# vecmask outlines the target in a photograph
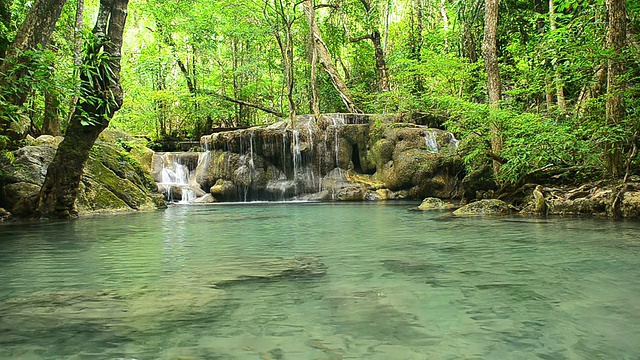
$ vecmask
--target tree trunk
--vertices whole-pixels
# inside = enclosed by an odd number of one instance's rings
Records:
[[[385,53],[382,43],[382,39],[379,31],[376,27],[367,38],[371,41],[374,48],[374,56],[376,64],[376,70],[378,77],[379,90],[382,92],[386,92],[390,90],[389,85],[389,79]],[[369,0],[361,0],[368,17],[375,18],[376,14],[372,12],[373,8]],[[378,21],[373,22],[377,25]]]
[[[10,1],[4,0],[0,0],[0,24],[6,29],[10,28],[11,20],[11,12],[10,5],[11,5]],[[6,33],[4,31],[0,33],[0,59],[5,59],[6,50],[10,43]]]
[[[0,63],[0,88],[4,93],[5,100],[0,105],[0,131],[11,121],[10,117],[15,114],[16,109],[22,106],[31,90],[31,83],[23,79],[28,76],[29,69],[33,67],[33,57],[26,54],[29,50],[36,50],[39,46],[46,48],[66,0],[36,0],[19,29],[12,43],[7,47],[4,59]]]
[[[282,60],[283,71],[286,84],[287,98],[290,118],[293,118],[296,114],[296,106],[293,95],[295,83],[294,66],[294,46],[292,28],[294,19],[290,19],[285,10],[285,5],[280,1],[275,1],[274,4],[278,19],[281,26],[274,26],[273,33],[279,46]],[[280,34],[281,28],[284,33],[283,35]]]
[[[558,109],[563,112],[566,111],[566,103],[564,91],[564,82],[557,63],[558,63],[559,59],[555,59],[556,61],[554,66],[555,80],[555,84],[557,101]],[[549,12],[550,28],[553,33],[557,30],[556,17],[555,9],[554,0],[549,0]]]
[[[485,20],[483,50],[487,75],[487,86],[490,108],[497,109],[500,107],[501,93],[501,82],[498,64],[497,53],[497,36],[498,6],[499,0],[485,0]],[[492,121],[490,125],[491,137],[491,149],[494,154],[499,155],[502,149],[501,126],[496,121]],[[494,175],[498,175],[501,164],[499,161],[493,160]]]
[[[304,0],[303,3],[304,11],[308,21],[312,38],[313,47],[317,53],[318,59],[326,72],[327,72],[334,87],[339,94],[339,95],[349,112],[356,113],[360,112],[353,101],[349,90],[336,68],[327,47],[322,38],[320,30],[315,20],[315,15],[313,3],[313,0]]]
[[[128,0],[101,0],[100,7],[93,33],[95,37],[88,46],[83,63],[91,70],[81,73],[81,95],[73,116],[66,130],[65,137],[48,169],[44,184],[40,193],[36,215],[45,217],[68,218],[77,216],[77,209],[75,203],[84,165],[89,155],[90,150],[98,136],[108,125],[115,112],[122,106],[123,94],[120,82],[120,62],[123,32],[126,19]],[[96,56],[102,51],[108,56],[108,60],[96,60]]]
[[[623,77],[625,70],[625,62],[623,53],[626,43],[626,0],[607,0],[608,18],[607,44],[611,54],[608,63],[607,88],[606,113],[607,126],[614,126],[620,124],[624,117],[625,111],[623,105],[623,92],[625,88],[625,84]],[[623,171],[622,150],[622,145],[620,141],[611,140],[605,145],[605,159],[608,172],[612,175],[617,177],[621,175]]]
[[[370,38],[373,44],[375,52],[376,69],[378,76],[378,81],[379,87],[381,92],[386,92],[390,90],[389,84],[389,80],[388,69],[386,63],[385,55],[383,47],[381,41],[381,36],[378,30],[374,30]]]

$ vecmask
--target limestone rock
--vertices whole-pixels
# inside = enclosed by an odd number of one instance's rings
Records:
[[[77,205],[81,213],[100,211],[152,210],[164,206],[151,197],[151,192],[157,189],[155,182],[144,170],[138,161],[119,145],[97,141],[92,150],[85,166],[78,193]],[[27,146],[14,151],[15,159],[10,165],[7,161],[0,162],[0,172],[3,185],[1,189],[3,202],[2,206],[10,209],[15,216],[29,216],[34,207],[40,188],[44,182],[48,166],[53,159],[57,148],[53,145],[57,144],[59,139],[48,137],[40,138],[35,143],[41,142],[44,144]]]
[[[484,199],[466,205],[459,209],[454,211],[453,214],[458,216],[473,215],[508,215],[512,213],[513,208],[509,205],[501,200],[493,199]]]
[[[213,197],[217,199],[225,201],[233,199],[237,194],[237,188],[233,182],[226,180],[219,179],[214,186],[211,187],[210,192]]]

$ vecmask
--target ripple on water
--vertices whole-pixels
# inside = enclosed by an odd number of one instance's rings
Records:
[[[573,219],[440,219],[440,215],[409,211],[407,206],[382,206],[378,204],[251,204],[226,206],[175,206],[161,212],[92,217],[79,221],[24,224],[20,226],[0,226],[0,358],[7,359],[403,359],[502,359],[529,358],[552,359],[597,359],[640,358],[637,341],[640,337],[640,258],[637,223]]]

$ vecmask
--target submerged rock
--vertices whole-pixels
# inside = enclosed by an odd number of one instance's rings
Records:
[[[453,214],[458,216],[473,215],[510,215],[514,210],[512,206],[508,204],[503,201],[495,199],[484,199],[466,205],[459,209],[454,211]]]
[[[221,264],[217,271],[213,269],[215,279],[211,281],[211,285],[216,288],[223,288],[244,283],[259,282],[265,282],[283,279],[290,279],[320,277],[326,274],[326,265],[317,258],[313,257],[301,257],[290,259],[266,259],[251,261],[242,260],[242,261]]]

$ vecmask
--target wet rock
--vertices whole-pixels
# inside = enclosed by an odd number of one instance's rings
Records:
[[[329,191],[330,199],[339,200],[386,199],[391,197],[389,193],[380,194],[377,190],[385,188],[393,192],[409,190],[405,196],[419,198],[427,196],[450,197],[456,195],[458,179],[457,175],[462,167],[461,161],[455,154],[457,140],[448,132],[405,123],[392,123],[393,118],[365,115],[323,114],[317,119],[308,115],[294,117],[291,123],[281,122],[273,125],[218,133],[203,137],[200,141],[212,151],[199,167],[207,170],[198,171],[197,182],[205,188],[210,188],[219,180],[231,181],[243,194],[264,199],[274,199],[279,196],[300,198],[316,192]],[[359,175],[335,178],[335,171]]]
[[[419,206],[418,209],[421,210],[447,210],[456,208],[457,207],[449,202],[446,202],[438,198],[425,198]]]
[[[503,201],[495,199],[484,199],[468,204],[457,210],[452,213],[457,216],[474,215],[507,215],[512,214],[513,210],[514,210],[512,206],[508,204]]]
[[[210,188],[210,194],[215,198],[224,201],[233,200],[237,195],[237,189],[236,185],[232,182],[227,180],[219,179],[215,184],[215,185]]]
[[[208,204],[216,202],[216,199],[210,194],[206,194],[193,200],[193,203],[200,204]]]

